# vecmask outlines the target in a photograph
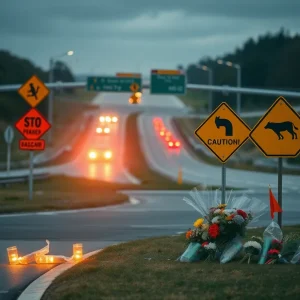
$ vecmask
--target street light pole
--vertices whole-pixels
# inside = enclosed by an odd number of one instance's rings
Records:
[[[50,147],[52,143],[52,139],[53,121],[53,90],[51,87],[50,89],[48,101],[48,121],[52,126],[52,127],[48,132],[48,144]],[[72,56],[74,53],[75,52],[71,50],[61,55],[55,57],[51,57],[50,60],[49,79],[49,83],[53,83],[54,79],[54,59],[57,58],[63,57],[67,55],[68,56]]]
[[[210,91],[210,97],[208,105],[208,111],[210,114],[213,110],[213,91]],[[208,69],[209,79],[209,85],[213,85],[213,73],[212,69]]]
[[[209,75],[208,79],[209,85],[213,85],[213,70],[205,65],[198,65],[200,64],[196,65],[196,67],[203,70],[208,72],[208,77]],[[212,110],[213,98],[213,91],[210,91],[209,99],[208,104],[208,112],[211,113],[213,109]]]
[[[238,88],[241,87],[241,69],[240,65],[235,65],[235,67],[237,70],[237,86]],[[239,93],[237,93],[237,114],[240,115],[241,111],[241,94]]]
[[[48,102],[48,120],[51,125],[53,124],[53,90],[51,87],[50,90]],[[50,62],[49,79],[49,83],[52,83],[53,81],[54,63],[54,59],[52,58],[50,58]],[[50,147],[52,143],[52,130],[51,128],[48,132],[48,143]]]
[[[230,67],[234,67],[237,71],[237,87],[241,87],[241,66],[238,64],[233,64],[232,62],[228,61],[224,62],[223,60],[217,60],[217,63],[223,65],[225,64]],[[236,106],[237,114],[240,115],[241,111],[241,94],[239,93],[237,93]]]

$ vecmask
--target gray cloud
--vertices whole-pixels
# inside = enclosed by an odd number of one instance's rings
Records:
[[[5,0],[6,3],[2,5],[0,13],[0,33],[5,34],[17,34],[40,35],[51,34],[58,35],[71,34],[75,36],[80,34],[80,27],[90,23],[92,32],[95,27],[101,36],[106,34],[104,32],[112,31],[124,22],[136,19],[142,16],[151,18],[154,24],[161,13],[183,12],[176,22],[177,27],[181,26],[183,31],[191,18],[220,18],[220,20],[214,19],[219,28],[226,27],[226,18],[230,24],[236,21],[252,19],[253,22],[264,22],[265,20],[288,19],[292,20],[300,26],[299,12],[300,10],[300,1],[296,0],[291,0],[287,1],[281,0],[254,0],[248,3],[235,0],[229,0],[225,1],[215,0],[206,1],[196,0],[185,1],[179,0],[154,0],[150,1],[132,0],[121,1],[119,0],[72,0],[74,1],[45,0],[41,1],[35,0],[28,0],[21,2],[18,0]],[[164,33],[168,24],[163,24],[161,28]],[[88,30],[85,35],[90,35]],[[144,28],[146,34],[148,28]],[[149,26],[148,33],[151,29],[151,26]],[[210,25],[209,20],[206,26]],[[213,32],[214,28],[210,30]]]

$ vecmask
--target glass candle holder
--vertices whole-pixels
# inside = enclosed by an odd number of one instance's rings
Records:
[[[82,244],[78,243],[79,244],[74,244],[73,247],[73,256],[75,259],[76,260],[81,260],[83,256],[83,248]]]
[[[12,246],[12,247],[7,248],[7,252],[10,265],[11,264],[18,264],[18,260],[19,256],[18,255],[18,251],[16,246]]]

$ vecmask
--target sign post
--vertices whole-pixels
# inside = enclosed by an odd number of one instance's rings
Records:
[[[121,73],[117,73],[117,76],[111,76],[89,77],[87,79],[87,90],[90,91],[114,92],[119,92],[123,93],[128,92],[132,92],[134,89],[134,92],[141,92],[142,86],[142,78],[141,74],[133,74]]]
[[[16,122],[15,126],[18,131],[23,135],[25,139],[19,140],[19,149],[25,151],[29,151],[29,200],[33,200],[33,170],[34,166],[33,161],[33,151],[40,151],[45,149],[45,140],[40,139],[52,126],[38,110],[34,108],[43,100],[48,96],[49,92],[48,88],[44,84],[37,76],[32,76],[18,91],[19,95],[32,107],[29,111]]]
[[[282,181],[283,165],[282,158],[293,157],[297,157],[300,152],[300,136],[299,132],[300,128],[300,116],[286,100],[284,97],[280,96],[267,111],[250,132],[250,138],[252,141],[266,157],[278,157],[278,204],[282,207]],[[282,225],[282,215],[281,211],[278,215],[278,223],[281,228]]]
[[[7,144],[7,175],[9,176],[10,171],[11,157],[11,145],[13,141],[14,137],[14,131],[12,126],[8,126],[5,131],[4,133],[4,137]]]
[[[151,73],[150,90],[150,94],[171,94],[184,95],[186,92],[186,76],[184,72],[180,70],[152,70]]]
[[[250,129],[246,123],[233,111],[227,103],[222,102],[200,126],[195,130],[195,134],[201,141],[222,163],[222,203],[225,204],[226,198],[226,161],[248,140]]]

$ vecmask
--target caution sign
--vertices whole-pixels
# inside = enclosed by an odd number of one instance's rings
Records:
[[[250,132],[250,138],[266,157],[296,157],[300,152],[300,116],[286,100],[284,97],[279,97],[273,104],[265,114],[258,122]]]
[[[44,84],[38,77],[34,75],[18,90],[19,95],[25,100],[28,102],[31,107],[35,107],[43,100],[48,96],[49,92],[49,90]]]
[[[21,139],[23,140],[19,140],[19,149],[22,150],[39,151],[44,150],[45,148],[45,140],[35,140]]]
[[[22,117],[16,122],[15,126],[18,131],[27,139],[32,140],[36,140],[43,136],[51,127],[51,125],[42,114],[39,113],[37,109],[32,108]]]
[[[225,163],[233,153],[237,151],[247,140],[249,136],[250,129],[246,123],[231,109],[227,103],[224,102],[219,105],[205,121],[195,130],[195,134],[204,144],[211,152],[213,152],[222,163]]]
[[[137,92],[139,89],[139,85],[136,83],[132,83],[130,86],[131,91],[133,92]]]

